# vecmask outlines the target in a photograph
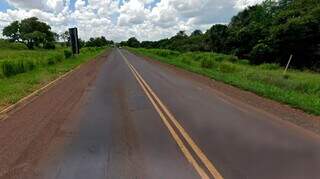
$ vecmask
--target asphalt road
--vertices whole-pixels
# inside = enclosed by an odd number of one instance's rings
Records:
[[[102,65],[97,77],[86,91],[85,96],[81,98],[81,105],[75,105],[72,110],[77,112],[68,115],[69,119],[62,123],[57,134],[50,139],[47,149],[37,156],[39,158],[32,168],[33,173],[30,178],[49,179],[86,179],[90,178],[129,179],[191,179],[195,178],[256,179],[320,179],[320,137],[301,128],[279,119],[270,114],[230,99],[226,99],[207,85],[187,76],[175,72],[156,63],[152,63],[122,49],[114,49]]]

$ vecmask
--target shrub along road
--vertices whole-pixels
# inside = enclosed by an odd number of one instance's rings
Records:
[[[71,52],[65,48],[53,50],[41,50],[43,49],[34,50],[10,49],[1,49],[3,53],[0,54],[0,111],[7,106],[18,101],[23,97],[31,93],[37,89],[69,71],[99,55],[106,49],[104,48],[82,48],[80,55],[72,56]]]
[[[208,52],[185,52],[187,53],[163,49],[128,48],[129,50],[135,53],[143,55],[159,61],[173,65],[208,77],[250,91],[262,96],[281,102],[285,103],[293,107],[301,109],[309,113],[320,115],[320,76],[318,73],[307,71],[289,70],[285,75],[283,74],[284,68],[282,68],[277,64],[267,64],[255,65],[249,64],[248,60],[235,58],[235,56]]]
[[[78,178],[185,178],[224,178],[281,179],[285,178],[296,179],[317,178],[320,174],[320,139],[318,135],[280,119],[277,114],[264,111],[237,99],[225,96],[212,87],[199,76],[188,73],[183,73],[173,68],[138,57],[125,50],[114,49],[109,55],[89,63],[23,108],[10,113],[8,119],[0,123],[0,145],[5,146],[0,149],[0,177],[5,178],[63,178],[67,179]]]

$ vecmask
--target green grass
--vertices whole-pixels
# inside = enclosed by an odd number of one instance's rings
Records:
[[[9,77],[17,74],[22,73],[33,70],[34,68],[39,67],[43,67],[54,64],[59,63],[71,57],[70,55],[65,52],[66,51],[71,51],[62,48],[54,50],[45,50],[41,49],[35,50],[26,50],[22,49],[22,50],[11,49],[1,48],[0,51],[0,78]]]
[[[228,55],[205,52],[194,52],[180,53],[175,51],[156,49],[140,49],[129,48],[127,49],[137,54],[147,56],[156,60],[176,66],[211,78],[253,92],[257,94],[289,105],[295,108],[299,108],[311,114],[320,115],[320,74],[306,71],[289,70],[285,76],[283,74],[283,68],[276,64],[249,65],[248,60],[238,59],[234,56]]]
[[[22,43],[9,43],[8,41],[1,39],[0,40],[0,47],[1,51],[4,49],[19,50],[26,50],[28,49],[26,45]],[[3,54],[1,53],[0,53],[1,56]]]
[[[71,57],[63,51],[67,50],[63,48],[52,50],[44,50],[40,49],[36,50],[14,49],[0,47],[0,108],[14,103],[23,97],[47,83],[55,79],[59,76],[67,72],[81,64],[86,62],[104,52],[107,48],[85,48],[81,49],[81,54]]]

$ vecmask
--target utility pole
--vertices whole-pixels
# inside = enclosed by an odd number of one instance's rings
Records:
[[[283,74],[284,75],[285,75],[288,68],[290,64],[291,60],[293,56],[292,54],[291,54],[288,61],[284,71]]]

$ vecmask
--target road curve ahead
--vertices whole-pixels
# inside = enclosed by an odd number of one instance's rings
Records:
[[[123,49],[113,49],[108,58],[102,65],[96,78],[85,91],[78,104],[69,109],[74,113],[68,115],[48,144],[46,150],[37,155],[37,160],[27,168],[32,172],[26,175],[30,178],[49,179],[86,179],[90,178],[99,179],[202,179],[314,179],[320,178],[320,140],[318,136],[277,118],[273,115],[224,97],[207,85],[180,73],[176,73],[174,69],[145,60]]]

